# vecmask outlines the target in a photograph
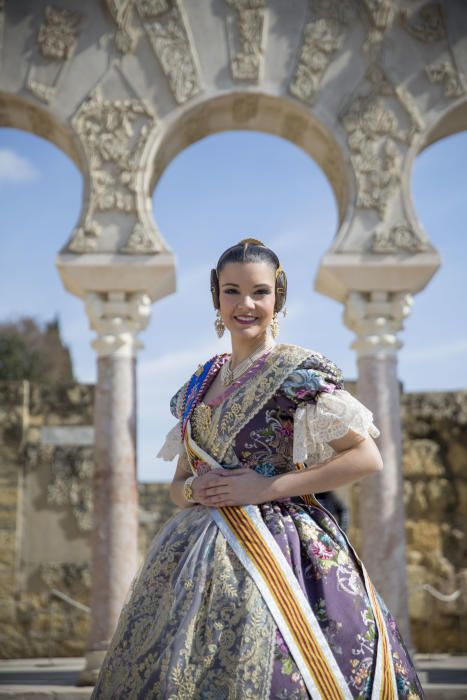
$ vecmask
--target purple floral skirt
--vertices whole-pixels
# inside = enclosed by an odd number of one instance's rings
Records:
[[[179,512],[166,523],[153,540],[145,560],[133,582],[91,699],[231,700],[307,700],[311,697],[283,638],[260,592],[212,519],[208,509],[200,505]],[[282,550],[308,600],[354,698],[371,699],[376,659],[377,629],[359,566],[340,529],[326,512],[294,498],[258,505],[265,523]],[[410,700],[424,698],[422,687],[393,617],[379,596],[389,637],[399,699]]]

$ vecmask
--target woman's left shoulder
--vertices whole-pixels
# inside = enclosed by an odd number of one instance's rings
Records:
[[[292,352],[297,355],[297,363],[286,377],[280,388],[285,395],[297,402],[314,400],[320,392],[330,393],[336,390],[345,388],[342,370],[329,358],[319,351],[301,346],[283,343],[279,349],[286,353]]]

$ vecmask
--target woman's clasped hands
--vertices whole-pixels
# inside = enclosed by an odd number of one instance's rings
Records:
[[[196,477],[192,483],[194,501],[202,505],[218,507],[238,505],[257,504],[270,500],[269,492],[271,481],[271,477],[266,477],[249,468],[242,468],[233,469],[218,468]]]

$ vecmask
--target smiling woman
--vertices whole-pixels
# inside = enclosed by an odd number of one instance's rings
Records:
[[[345,390],[341,369],[319,352],[294,344],[276,343],[278,312],[284,309],[288,282],[276,254],[260,241],[249,238],[225,250],[211,274],[212,302],[218,313],[216,331],[230,333],[231,352],[218,354],[202,363],[171,399],[171,411],[178,420],[158,455],[165,459],[180,455],[169,493],[181,510],[157,534],[131,588],[91,698],[155,697],[194,700],[201,698],[309,699],[394,698],[416,700],[424,697],[416,671],[393,616],[373,586],[365,568],[338,522],[312,494],[352,482],[383,469],[381,456],[373,438],[380,436],[370,410]]]

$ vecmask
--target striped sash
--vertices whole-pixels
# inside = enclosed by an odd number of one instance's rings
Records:
[[[307,598],[299,584],[291,567],[273,536],[263,521],[258,507],[253,505],[243,506],[209,507],[210,514],[243,565],[258,587],[292,655],[313,700],[352,700],[353,696],[349,687]],[[349,544],[361,568],[378,631],[377,661],[371,700],[397,700],[398,697],[387,632],[375,591],[363,565]],[[222,467],[192,439],[190,421],[188,421],[184,438],[186,450],[192,464],[203,461],[213,469]],[[304,501],[321,509],[333,517],[313,496],[305,496]]]

